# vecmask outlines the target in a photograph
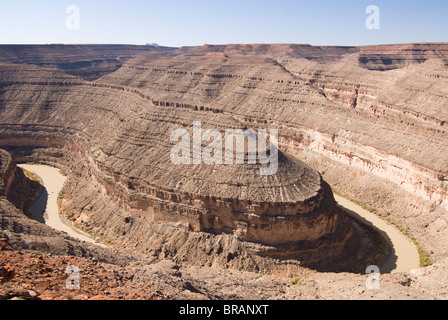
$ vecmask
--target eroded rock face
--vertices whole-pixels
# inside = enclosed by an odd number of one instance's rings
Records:
[[[364,83],[382,86],[383,77],[397,81],[415,75],[418,68],[435,60],[433,56],[425,53],[425,62],[403,56],[391,71],[372,71],[371,62],[362,62],[363,57],[382,49],[344,48],[345,47],[275,46],[236,46],[184,48],[168,53],[153,52],[126,60],[115,72],[107,72],[98,80],[88,81],[37,65],[2,64],[0,68],[1,94],[1,115],[0,141],[22,159],[35,159],[39,154],[54,162],[64,163],[74,174],[66,208],[73,210],[73,218],[95,221],[97,230],[110,228],[112,240],[137,239],[139,231],[154,230],[157,223],[179,223],[185,228],[184,239],[202,231],[266,246],[263,255],[317,262],[332,254],[325,244],[334,243],[343,252],[355,238],[361,238],[361,231],[335,210],[331,192],[317,172],[289,154],[294,155],[322,170],[335,182],[338,169],[356,170],[365,175],[372,172],[377,179],[383,178],[403,192],[417,195],[446,210],[445,153],[435,151],[446,144],[443,113],[436,115],[430,110],[422,112],[423,97],[408,113],[397,107],[378,113],[370,111],[384,106],[372,93],[382,89],[360,88]],[[204,129],[251,128],[255,129],[278,128],[280,132],[280,160],[278,173],[273,176],[259,176],[257,165],[198,165],[176,166],[169,161],[169,152],[173,145],[168,136],[176,128],[189,128],[195,119],[203,124]],[[118,234],[127,213],[143,224],[149,221],[154,225],[136,228],[135,236]],[[445,99],[442,88],[435,83],[431,86],[434,102],[440,105]],[[361,85],[351,94],[350,69],[359,72]],[[95,187],[89,195],[76,196],[76,185],[86,188],[89,183]],[[153,250],[154,245],[142,238],[134,247]],[[361,177],[354,177],[352,186],[354,190],[363,184]],[[157,254],[178,255],[176,250],[161,249]],[[94,199],[109,208],[103,212]],[[123,215],[116,214],[116,203]],[[425,115],[417,117],[413,109]],[[106,205],[111,200],[114,205]]]
[[[0,149],[0,197],[4,197],[20,210],[27,214],[28,214],[28,210],[31,206],[36,198],[41,184],[26,177],[22,169],[18,168],[11,155],[4,150]]]
[[[12,159],[11,155],[7,152],[3,150],[0,149],[0,170],[1,174],[0,185],[0,196],[6,197],[6,196],[9,192],[10,187],[14,178],[16,168],[15,164]]]
[[[375,233],[336,211],[324,211],[318,216],[312,214],[300,219],[305,226],[296,225],[293,218],[292,223],[276,226],[276,221],[272,217],[270,223],[279,230],[283,225],[288,230],[295,231],[308,229],[314,234],[305,234],[302,238],[314,236],[315,240],[280,242],[284,241],[280,235],[270,241],[276,244],[265,244],[248,241],[235,234],[216,234],[208,232],[192,232],[187,225],[177,222],[157,221],[146,216],[130,215],[129,211],[122,208],[106,194],[101,192],[97,184],[92,182],[87,165],[82,159],[63,149],[58,149],[64,153],[62,157],[55,157],[55,148],[34,148],[28,149],[20,148],[15,150],[18,159],[37,158],[50,164],[57,163],[61,168],[72,171],[64,188],[62,204],[63,214],[88,231],[98,235],[108,243],[129,252],[140,253],[162,259],[170,259],[184,265],[194,265],[227,268],[273,274],[286,275],[301,273],[302,266],[321,270],[362,272],[364,263],[379,263],[389,251],[384,246],[384,240]],[[66,235],[62,241],[57,232],[28,218],[4,198],[0,200],[1,224],[1,235],[5,235],[14,248],[25,248],[40,252],[65,253],[86,256],[101,254],[102,258],[114,259],[106,250],[93,250],[92,245],[80,245]],[[258,235],[271,235],[268,230],[261,230]],[[324,230],[327,221],[331,221],[331,229]],[[323,237],[318,235],[322,230],[326,231]],[[323,200],[333,205],[331,199]],[[325,192],[330,190],[324,185]],[[114,258],[119,260],[120,253]]]
[[[34,220],[27,216],[20,206],[24,202],[13,203],[9,200],[12,194],[20,192],[22,196],[21,200],[27,197],[27,184],[32,183],[25,177],[20,184],[16,184],[13,180],[7,193],[0,196],[0,244],[1,250],[7,250],[11,249],[20,250],[27,250],[42,253],[61,255],[69,255],[94,258],[111,263],[125,265],[132,259],[124,254],[100,247],[71,238],[66,233],[57,231],[41,223]],[[9,154],[3,150],[0,149],[2,164],[0,174],[1,182],[7,176],[8,172],[21,172],[21,169],[17,167]],[[6,168],[13,168],[5,171],[4,160],[8,160]]]
[[[42,96],[44,106],[29,107],[19,106],[26,114],[16,115],[5,109],[2,119],[11,123],[30,120],[36,116],[39,122],[34,120],[25,125],[6,125],[1,145],[24,146],[61,147],[79,155],[84,160],[93,179],[103,192],[132,213],[159,221],[173,221],[188,224],[194,231],[237,232],[245,240],[270,243],[279,242],[261,230],[253,231],[264,225],[269,228],[269,219],[275,220],[275,216],[293,216],[300,220],[300,215],[319,211],[319,205],[324,197],[321,178],[319,174],[292,157],[280,153],[278,174],[270,176],[259,175],[260,165],[174,165],[170,159],[170,151],[174,144],[168,135],[177,128],[187,126],[195,120],[202,121],[204,129],[215,128],[222,130],[229,128],[241,128],[241,124],[228,115],[199,110],[192,112],[188,109],[155,105],[135,93],[113,88],[86,83],[66,86],[54,85],[45,86],[45,94],[41,84],[29,85],[29,93],[23,93],[23,101],[29,101],[30,95],[41,94],[52,95],[58,100],[57,105],[66,107],[58,107]],[[5,104],[13,104],[18,102],[15,98],[9,100],[14,90],[7,90]],[[108,106],[108,111],[97,113],[97,105]],[[283,241],[294,241],[295,234],[285,235]],[[67,114],[71,114],[68,126],[64,125]],[[35,67],[27,67],[31,73]],[[86,101],[85,94],[91,96]]]
[[[143,92],[148,91],[159,100],[180,101],[191,105],[202,104],[211,110],[217,108],[251,127],[274,125],[280,127],[280,141],[281,149],[298,157],[323,173],[326,180],[340,191],[382,211],[408,230],[439,257],[446,255],[444,244],[448,234],[446,228],[440,228],[446,221],[448,187],[447,182],[447,151],[446,76],[446,43],[358,47],[360,48],[328,48],[318,51],[315,47],[282,45],[251,46],[247,45],[212,46],[179,49],[198,56],[138,58],[129,61],[118,70],[101,78],[98,82],[117,83],[134,87]],[[203,57],[205,51],[225,53],[229,58]],[[368,62],[361,62],[368,57]]]

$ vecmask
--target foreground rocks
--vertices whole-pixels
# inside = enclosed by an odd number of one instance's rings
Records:
[[[134,284],[132,281],[133,275],[118,266],[100,263],[96,260],[79,258],[70,256],[50,256],[16,250],[7,250],[1,252],[0,263],[3,267],[0,271],[13,265],[13,276],[7,279],[2,278],[0,288],[0,299],[14,299],[65,300],[75,299],[79,300],[96,299],[168,299],[167,295],[162,294],[160,288],[156,288],[149,285]],[[65,285],[70,274],[66,273],[67,268],[72,265],[79,268],[80,275],[79,279],[80,283],[79,289],[71,289]]]
[[[145,265],[137,263],[124,267],[99,262],[95,259],[64,256],[45,255],[20,250],[8,249],[0,252],[0,300],[118,300],[141,299],[159,300],[174,299],[178,300],[229,299],[260,300],[277,299],[286,300],[333,299],[448,299],[448,289],[446,283],[447,266],[437,265],[404,273],[380,276],[380,289],[370,289],[366,287],[367,276],[344,273],[339,274],[329,273],[310,273],[294,280],[269,276],[263,276],[257,273],[224,270],[215,268],[183,267],[167,260]],[[80,276],[79,289],[68,289],[65,284],[69,275],[65,272],[70,265],[78,266]],[[5,269],[9,276],[5,279]]]

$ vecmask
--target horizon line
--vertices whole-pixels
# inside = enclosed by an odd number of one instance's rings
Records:
[[[358,47],[381,46],[398,45],[427,45],[448,44],[448,41],[444,42],[408,42],[386,43],[371,44],[353,45],[336,45],[338,44],[333,45],[319,44],[279,42],[279,43],[274,42],[270,43],[266,42],[266,43],[261,42],[255,43],[227,43],[215,44],[205,43],[201,45],[186,45],[180,46],[158,45],[137,44],[133,43],[0,43],[0,46],[58,46],[56,45],[65,46],[81,46],[96,45],[113,46],[111,45],[120,46],[133,46],[161,48],[171,48],[175,49],[210,46],[220,46],[243,45],[295,45],[299,46],[322,47],[349,47],[353,48]]]

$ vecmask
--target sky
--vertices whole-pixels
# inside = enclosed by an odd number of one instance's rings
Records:
[[[0,44],[48,44],[52,43],[81,44],[93,43],[104,44],[137,44],[156,43],[160,45],[176,47],[209,44],[250,43],[290,43],[318,45],[342,45],[347,46],[398,43],[423,42],[448,42],[448,0],[428,0],[424,1],[408,0],[278,0],[274,1],[258,0],[166,0],[162,1],[146,0],[86,0],[0,0]],[[379,22],[378,29],[368,29],[365,22],[370,18],[376,18],[370,21]],[[366,13],[366,8],[370,5],[375,5],[378,9],[379,15],[372,16],[373,12]],[[76,5],[79,15],[74,11],[66,10]]]

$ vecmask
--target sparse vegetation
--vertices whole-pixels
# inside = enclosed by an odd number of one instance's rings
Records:
[[[91,227],[89,223],[88,222],[84,222],[78,223],[75,221],[75,213],[71,211],[64,210],[62,204],[63,197],[64,195],[63,190],[60,190],[57,197],[57,204],[59,212],[61,217],[72,223],[73,226],[77,229],[82,231],[87,234],[90,238],[95,239],[95,238],[94,234],[90,231]],[[111,240],[106,239],[105,243],[108,244],[112,244]]]
[[[291,286],[296,285],[300,282],[300,278],[298,276],[294,276],[296,277],[291,278],[290,283],[289,283]]]
[[[29,161],[31,162],[26,162],[26,164],[33,165],[43,165],[43,163],[36,161]]]
[[[39,183],[39,184],[41,183],[41,179],[34,173],[30,171],[23,168],[21,168],[24,173],[26,177],[34,181]]]

